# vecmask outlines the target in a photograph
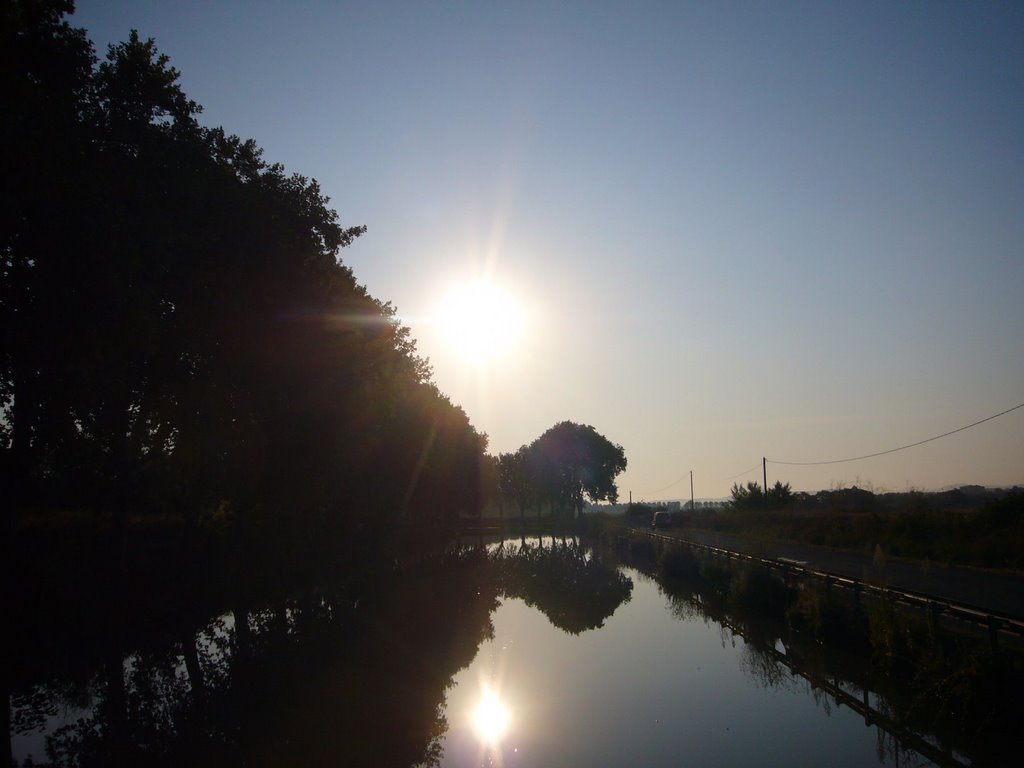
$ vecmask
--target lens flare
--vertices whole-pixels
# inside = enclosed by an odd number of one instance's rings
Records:
[[[491,691],[484,691],[481,698],[473,712],[473,726],[478,738],[483,742],[489,745],[493,745],[499,742],[507,732],[510,721],[509,711],[499,699],[497,695]]]

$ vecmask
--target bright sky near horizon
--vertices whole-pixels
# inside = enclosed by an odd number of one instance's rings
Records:
[[[1024,3],[864,3],[229,2],[80,0],[71,23],[87,29],[100,54],[135,28],[172,59],[187,95],[204,106],[203,122],[258,141],[268,159],[319,181],[346,225],[366,224],[369,231],[341,256],[374,296],[393,302],[433,366],[435,381],[490,438],[491,453],[513,450],[563,419],[587,423],[625,448],[630,467],[619,481],[621,498],[688,498],[691,469],[697,498],[726,496],[731,483],[761,479],[761,459],[823,461],[874,453],[953,430],[1024,402]],[[1024,408],[955,435],[889,456],[817,467],[768,466],[768,476],[804,491],[853,484],[887,490],[1024,483]],[[515,301],[521,324],[505,351],[482,362],[457,353],[440,319],[444,297],[472,278],[485,278]]]

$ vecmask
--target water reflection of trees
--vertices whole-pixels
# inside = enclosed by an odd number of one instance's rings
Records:
[[[501,547],[494,552],[493,559],[497,566],[502,590],[507,596],[519,598],[542,612],[555,627],[573,635],[598,628],[631,596],[632,581],[615,567],[604,562],[599,555],[594,555],[576,539],[557,542],[553,539],[547,548],[540,542],[532,546],[524,540],[515,548]]]
[[[1024,661],[1012,647],[995,654],[987,639],[938,627],[933,616],[918,616],[897,611],[893,606],[867,600],[859,604],[812,585],[788,585],[763,568],[703,557],[681,546],[631,564],[656,577],[674,615],[683,620],[699,619],[721,625],[724,643],[742,638],[741,668],[760,684],[771,688],[804,686],[827,715],[841,705],[859,713],[868,725],[877,725],[879,757],[909,766],[921,761],[944,765],[1001,765],[1014,748],[1019,723],[1024,721],[1024,708],[1017,694],[1024,679]]]
[[[540,610],[560,629],[575,634],[600,626],[630,595],[633,582],[573,539],[544,545],[523,542],[495,549],[466,549],[371,585],[346,581],[275,591],[259,580],[221,596],[223,605],[201,617],[197,608],[177,610],[192,601],[171,587],[148,601],[125,598],[126,592],[102,583],[82,584],[74,595],[81,607],[24,600],[17,604],[23,628],[13,672],[11,729],[15,733],[44,730],[52,717],[75,712],[69,721],[46,734],[47,759],[56,766],[342,764],[404,766],[436,763],[446,725],[444,717],[445,692],[455,672],[472,661],[481,642],[492,635],[491,615],[501,595],[520,598]]]
[[[135,646],[125,640],[139,635],[110,625],[100,637],[69,624],[63,627],[65,648],[93,648],[97,653],[65,653],[68,664],[62,669],[45,643],[33,654],[23,647],[14,684],[12,724],[16,733],[39,727],[64,709],[79,713],[72,720],[46,736],[48,758],[56,765],[207,765],[354,764],[402,766],[436,762],[445,725],[443,715],[444,693],[454,673],[472,660],[481,641],[492,635],[490,616],[498,601],[490,562],[481,552],[455,555],[440,565],[362,591],[356,599],[349,588],[309,589],[255,606],[238,605],[196,629],[186,621]],[[145,622],[147,617],[135,614],[128,623]]]

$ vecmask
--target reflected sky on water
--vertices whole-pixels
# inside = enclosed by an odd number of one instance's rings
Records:
[[[823,706],[806,681],[785,673],[776,685],[767,685],[751,672],[744,656],[744,639],[701,617],[677,618],[669,609],[669,601],[649,579],[629,569],[634,585],[632,596],[600,628],[573,636],[555,628],[542,613],[518,599],[505,599],[493,616],[494,638],[483,643],[473,663],[455,676],[446,707],[449,729],[443,741],[442,766],[490,765],[513,766],[592,765],[696,766],[896,765],[889,757],[879,761],[877,729],[847,707]],[[473,716],[487,690],[508,710],[508,727],[502,738],[482,741]],[[901,756],[900,765],[932,765],[917,754]]]
[[[908,660],[917,689],[904,691],[885,665],[822,643],[800,626],[800,615],[761,610],[775,594],[748,572],[701,571],[698,579],[657,582],[633,568],[617,569],[611,553],[594,551],[570,538],[463,551],[436,565],[357,594],[342,586],[320,587],[229,610],[195,628],[187,620],[125,643],[101,620],[91,629],[108,642],[63,669],[46,647],[23,647],[12,708],[12,749],[15,760],[52,758],[55,765],[106,766],[114,754],[126,765],[369,765],[402,768],[438,760],[441,766],[795,766],[932,765],[917,752],[946,766],[968,763],[921,730],[937,720],[921,707],[949,682],[950,668],[974,675],[957,674],[948,702],[986,702],[975,721],[939,702],[942,713],[956,712],[959,731],[927,730],[981,758],[1002,755],[1016,746],[1013,666],[989,665],[976,652],[942,655],[938,675],[917,678],[946,646],[924,644]],[[93,648],[72,615],[57,627],[70,647]],[[1005,677],[1005,700],[991,698]],[[869,710],[885,730],[857,713]],[[993,720],[993,706],[1007,711],[1002,720]]]

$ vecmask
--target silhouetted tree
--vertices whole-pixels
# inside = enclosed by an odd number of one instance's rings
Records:
[[[514,501],[518,508],[521,521],[525,521],[525,510],[535,502],[537,493],[536,481],[533,476],[529,448],[524,446],[512,453],[503,453],[498,455],[497,462],[498,479],[500,493],[506,498]]]
[[[290,532],[279,542],[316,542],[320,531],[385,540],[397,523],[450,524],[455,514],[479,508],[479,463],[486,440],[430,380],[430,370],[392,306],[369,295],[337,255],[366,229],[342,226],[316,181],[265,162],[257,144],[198,124],[199,106],[184,94],[168,58],[134,32],[98,65],[86,36],[63,21],[73,5],[55,0],[18,0],[4,4],[1,85],[8,118],[3,121],[4,205],[0,206],[0,324],[4,337],[0,389],[3,489],[17,488],[37,503],[86,505],[109,515],[122,535],[131,511],[170,510],[193,519],[213,508],[228,509],[254,529]]]
[[[786,507],[792,504],[793,500],[793,496],[791,487],[789,483],[782,484],[781,481],[777,481],[767,492],[766,497],[766,502],[768,506],[777,508]]]
[[[749,482],[744,486],[735,483],[731,489],[731,504],[734,509],[779,508],[786,507],[792,504],[794,499],[790,485],[778,481],[765,493],[759,484],[755,482]]]
[[[497,507],[500,517],[504,519],[505,509],[501,493],[498,464],[498,458],[489,454],[484,454],[481,459],[480,466],[480,508]]]
[[[763,507],[765,498],[764,493],[760,485],[755,482],[748,482],[744,487],[735,482],[731,489],[731,507],[738,509],[746,509]]]
[[[611,442],[591,426],[565,421],[555,425],[543,433],[528,449],[535,468],[535,475],[541,492],[557,509],[566,509],[580,516],[586,501],[617,501],[615,479],[626,467],[627,461],[622,447]]]
[[[39,363],[48,354],[55,326],[39,293],[39,273],[49,269],[53,259],[74,258],[72,253],[65,254],[68,233],[75,230],[78,217],[64,217],[64,210],[74,210],[80,192],[74,182],[84,179],[79,159],[83,143],[80,127],[92,86],[93,51],[83,30],[74,29],[62,18],[74,8],[71,2],[5,2],[0,12],[0,100],[4,105],[4,118],[0,122],[0,190],[0,339],[0,409],[0,434],[4,443],[1,490],[8,501],[5,525],[11,525],[14,513],[34,491],[31,481],[47,460],[41,447],[60,438],[40,407],[56,383]]]

